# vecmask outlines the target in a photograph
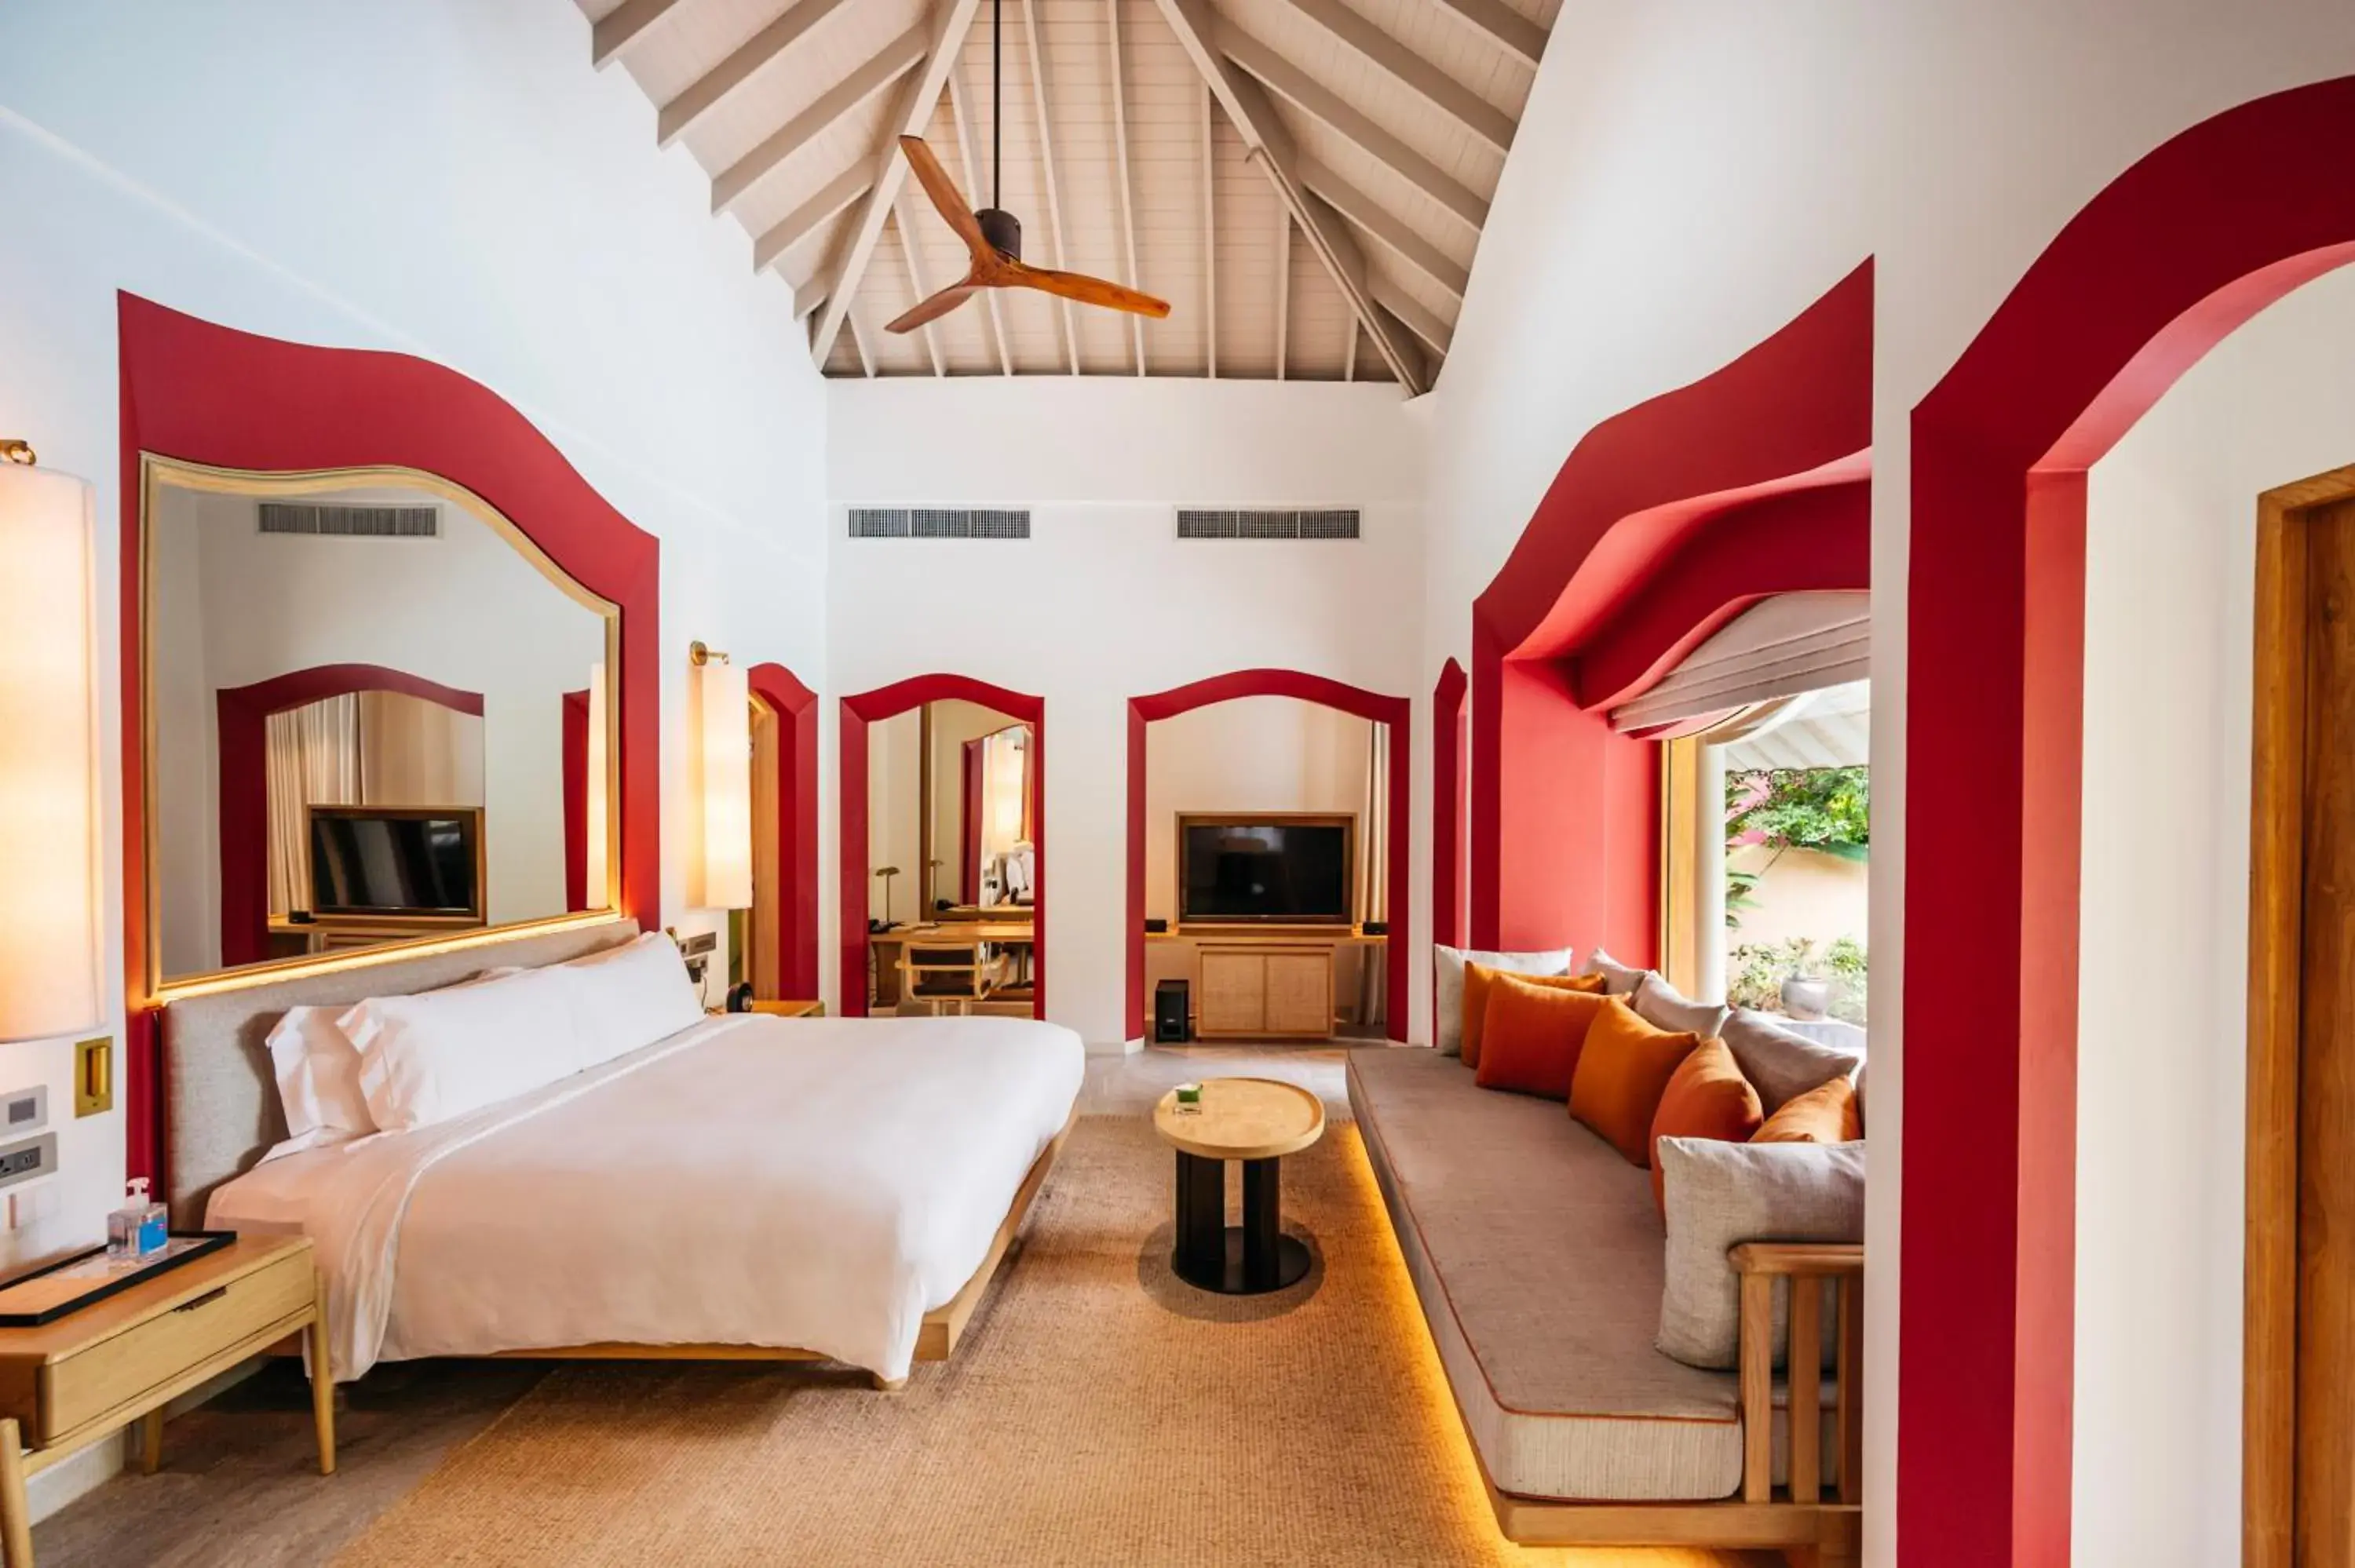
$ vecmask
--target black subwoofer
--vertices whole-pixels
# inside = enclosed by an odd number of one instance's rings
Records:
[[[1190,1037],[1189,1018],[1189,984],[1183,979],[1166,979],[1156,984],[1154,1001],[1153,1038],[1156,1043],[1169,1044],[1184,1043]]]

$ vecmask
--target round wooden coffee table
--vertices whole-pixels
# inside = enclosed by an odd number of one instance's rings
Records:
[[[1171,1261],[1174,1273],[1197,1288],[1232,1295],[1260,1294],[1289,1287],[1307,1274],[1311,1259],[1305,1245],[1281,1233],[1281,1157],[1312,1146],[1325,1130],[1325,1109],[1318,1096],[1290,1084],[1252,1076],[1205,1080],[1199,1111],[1180,1111],[1175,1089],[1163,1097],[1153,1113],[1156,1131],[1177,1150],[1175,1243]],[[1226,1161],[1242,1162],[1242,1225],[1224,1225]]]

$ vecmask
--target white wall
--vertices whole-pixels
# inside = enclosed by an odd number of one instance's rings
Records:
[[[2190,372],[2092,472],[2088,514],[2084,791],[2083,852],[2079,1066],[2076,1542],[2079,1562],[2212,1563],[2234,1560],[2238,1549],[2254,517],[2260,492],[2355,461],[2355,271],[2341,271],[2303,288],[2229,339]]]
[[[699,637],[749,662],[774,658],[817,685],[824,678],[823,398],[780,284],[752,272],[746,237],[708,217],[709,182],[683,150],[655,151],[654,111],[624,72],[589,69],[589,25],[566,0],[350,0],[304,7],[241,0],[191,6],[171,0],[16,0],[0,13],[0,429],[33,439],[46,463],[96,483],[108,881],[120,878],[117,768],[117,288],[242,329],[305,341],[414,352],[477,377],[523,409],[612,503],[662,541],[664,713],[683,714],[687,641]],[[57,1219],[0,1240],[0,1266],[77,1245],[98,1234],[123,1167],[121,1113],[61,1125],[62,1200]],[[0,1051],[0,1085],[43,1081],[69,1106],[69,1041]],[[666,844],[684,843],[683,731],[665,725]],[[682,909],[683,865],[666,855],[666,910],[708,925]],[[111,904],[105,960],[119,987],[120,912]]]
[[[1868,256],[1877,256],[1874,531],[1876,839],[1871,896],[1875,988],[1887,1002],[1902,987],[1907,417],[2059,228],[2110,179],[2171,134],[2234,104],[2288,86],[2355,70],[2355,10],[2339,0],[2258,0],[2228,7],[2194,0],[1996,0],[1970,5],[1810,0],[1763,8],[1725,0],[1609,0],[1561,10],[1487,227],[1465,308],[1433,404],[1424,658],[1415,685],[1427,690],[1444,657],[1468,655],[1470,609],[1574,442],[1600,418],[1709,372],[1780,326]],[[1867,1562],[1895,1563],[1897,1222],[1902,1181],[1902,1050],[1895,1008],[1875,1019],[1873,1183],[1869,1205]],[[2098,1416],[2080,1428],[2094,1442],[2115,1435]]]
[[[1289,666],[1394,695],[1417,691],[1422,423],[1392,387],[1160,380],[981,379],[832,383],[827,479],[837,505],[829,578],[832,685],[848,694],[928,672],[957,673],[1045,698],[1047,999],[1050,1015],[1102,1048],[1124,1041],[1126,703],[1129,699],[1239,668]],[[1356,543],[1178,541],[1173,510],[1179,503],[1359,504],[1365,535]],[[1030,505],[1034,535],[1023,542],[847,540],[841,508],[852,503],[923,502]]]

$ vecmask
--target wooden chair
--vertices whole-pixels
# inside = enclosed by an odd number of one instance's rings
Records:
[[[901,998],[927,1003],[935,1017],[945,1010],[969,1016],[975,1004],[988,998],[1003,966],[986,942],[936,938],[929,940],[910,939],[902,944],[899,965]]]

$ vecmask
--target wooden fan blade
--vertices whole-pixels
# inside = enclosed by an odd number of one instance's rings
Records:
[[[935,208],[977,260],[995,259],[996,252],[985,237],[975,214],[924,141],[914,135],[901,135],[898,140],[912,171]]]
[[[1109,281],[1086,275],[1034,267],[1016,261],[1008,264],[1012,272],[1006,281],[1012,286],[1028,287],[1084,303],[1156,318],[1167,318],[1172,310],[1167,302]]]
[[[886,331],[895,334],[909,333],[951,312],[965,302],[981,285],[967,281],[939,291],[887,324]]]

